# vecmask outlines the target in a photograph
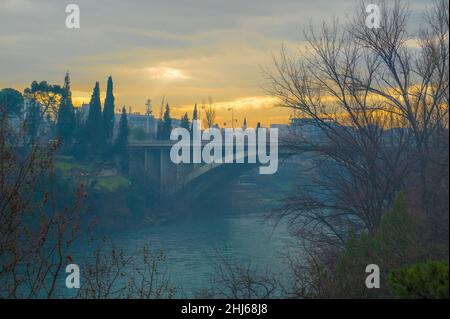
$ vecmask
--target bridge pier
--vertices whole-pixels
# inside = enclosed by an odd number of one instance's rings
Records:
[[[146,174],[153,183],[160,183],[161,176],[160,171],[160,162],[161,160],[159,152],[161,151],[157,150],[153,150],[145,149],[144,152],[144,170]]]
[[[170,159],[170,149],[160,149],[160,185],[162,193],[169,193],[176,189],[177,177],[177,165],[173,163]]]

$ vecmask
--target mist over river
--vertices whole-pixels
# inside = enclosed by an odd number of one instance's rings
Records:
[[[139,249],[147,244],[153,251],[162,250],[166,257],[159,270],[176,288],[175,298],[192,298],[212,287],[213,279],[217,279],[216,267],[221,257],[231,264],[250,265],[253,271],[268,272],[282,276],[285,281],[289,272],[285,256],[294,239],[289,233],[287,225],[283,222],[277,223],[267,217],[270,211],[278,205],[284,190],[291,190],[292,172],[283,165],[278,175],[262,177],[257,172],[251,172],[242,176],[228,187],[223,187],[214,195],[211,191],[204,202],[191,207],[191,203],[181,201],[183,208],[175,213],[169,209],[166,214],[172,218],[156,223],[143,222],[142,226],[134,229],[106,232],[105,236],[128,254],[140,253]],[[74,248],[74,255],[81,260],[89,260],[93,258],[94,244],[79,243]]]
[[[208,288],[214,276],[214,264],[217,260],[219,253],[228,260],[234,262],[251,263],[261,270],[268,269],[279,273],[283,269],[282,252],[286,247],[290,238],[284,225],[275,227],[264,220],[260,214],[216,215],[213,211],[208,215],[203,215],[197,219],[192,218],[144,229],[116,234],[114,240],[121,243],[126,250],[131,251],[136,247],[140,247],[145,244],[149,244],[154,249],[163,249],[167,257],[166,262],[169,279],[178,287],[178,293],[191,297],[195,293],[204,288]]]

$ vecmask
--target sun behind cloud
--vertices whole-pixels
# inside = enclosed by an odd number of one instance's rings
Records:
[[[190,77],[183,73],[183,71],[179,69],[168,67],[151,67],[146,69],[147,74],[148,74],[151,79],[172,80],[179,80],[186,79],[190,78]]]

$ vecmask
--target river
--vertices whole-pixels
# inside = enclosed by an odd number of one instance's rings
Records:
[[[171,282],[176,285],[179,296],[193,297],[201,289],[208,288],[214,278],[214,266],[219,254],[231,262],[246,263],[250,262],[261,270],[268,269],[274,272],[282,272],[284,265],[282,255],[289,242],[290,238],[285,225],[273,226],[259,214],[216,215],[212,213],[208,215],[203,214],[197,218],[181,219],[177,221],[132,231],[121,232],[114,235],[113,240],[123,246],[126,251],[132,251],[137,247],[147,244],[154,249],[161,249],[165,252],[167,273]]]

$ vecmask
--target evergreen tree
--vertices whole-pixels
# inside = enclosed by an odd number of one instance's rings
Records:
[[[102,118],[102,114],[100,98],[100,93],[99,84],[100,83],[96,82],[91,98],[90,103],[88,117],[86,123],[86,131],[87,143],[91,145],[94,151],[98,151],[102,148],[104,139]]]
[[[163,118],[162,127],[162,139],[170,139],[170,137],[172,126],[172,121],[170,115],[170,107],[168,103],[167,102]]]
[[[193,131],[193,124],[196,119],[198,122],[198,115],[197,104],[195,104],[194,107],[193,115],[192,119],[191,132]]]
[[[104,104],[103,115],[103,123],[105,138],[107,143],[110,144],[112,141],[113,133],[115,118],[114,112],[115,106],[115,99],[113,93],[113,83],[111,75],[108,79],[106,96]]]
[[[186,129],[189,130],[190,128],[190,121],[187,113],[187,111],[181,119],[180,127],[181,125],[181,127]]]
[[[195,104],[193,114],[193,120],[198,120],[198,117],[197,104]]]
[[[126,108],[123,106],[119,124],[119,129],[118,134],[115,141],[115,150],[119,160],[120,166],[123,171],[128,171],[128,151],[127,147],[128,145],[128,134],[129,136],[128,122]]]
[[[62,95],[60,105],[58,112],[57,121],[57,135],[61,140],[64,146],[70,145],[73,141],[75,126],[76,125],[74,108],[73,107],[71,94],[70,83],[70,76],[67,72],[64,81],[64,85],[62,91]]]
[[[10,88],[7,88],[0,90],[0,116],[6,115],[7,117],[12,116],[19,116],[22,114],[22,110],[24,101],[22,94],[18,91],[14,89]]]

